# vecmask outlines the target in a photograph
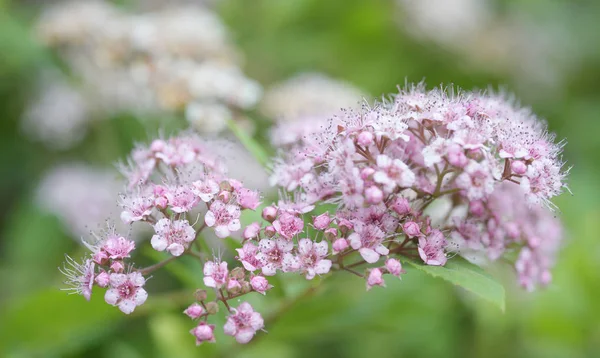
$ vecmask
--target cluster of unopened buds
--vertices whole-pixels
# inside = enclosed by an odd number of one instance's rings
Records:
[[[519,252],[515,265],[521,285],[530,290],[551,281],[550,269],[561,241],[561,227],[551,210],[550,199],[561,192],[566,174],[559,156],[563,145],[554,143],[542,122],[525,109],[517,108],[501,96],[473,93],[455,93],[440,89],[427,92],[420,85],[402,91],[387,102],[342,112],[333,118],[323,120],[322,128],[310,135],[296,124],[288,127],[303,133],[294,141],[287,141],[273,167],[272,182],[282,190],[279,202],[262,208],[262,220],[242,226],[240,219],[244,210],[256,210],[261,206],[259,193],[228,177],[208,143],[191,134],[153,141],[148,147],[137,147],[123,170],[130,183],[121,199],[123,222],[151,225],[155,231],[149,243],[156,251],[167,251],[171,256],[153,266],[137,269],[124,262],[135,248],[134,243],[109,230],[87,245],[93,253],[80,264],[69,259],[65,271],[74,290],[89,299],[94,285],[107,288],[105,300],[128,314],[147,300],[144,277],[180,256],[189,254],[202,262],[205,289],[197,290],[196,301],[184,313],[200,323],[191,331],[198,344],[215,341],[213,324],[208,321],[223,305],[229,314],[222,330],[240,343],[248,343],[264,325],[263,317],[246,301],[233,308],[231,303],[250,293],[266,294],[271,287],[268,278],[282,272],[297,273],[309,280],[335,272],[346,272],[361,278],[368,288],[385,285],[385,277],[399,277],[404,273],[402,261],[442,267],[457,254],[477,263],[497,259],[510,252]],[[242,236],[235,254],[236,265],[204,252],[202,231],[211,228],[219,239],[226,239],[236,232]],[[208,302],[206,289],[213,290],[215,299]],[[273,133],[285,132],[286,124]]]

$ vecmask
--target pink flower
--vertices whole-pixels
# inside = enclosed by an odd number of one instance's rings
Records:
[[[189,332],[196,337],[196,345],[198,346],[205,342],[213,343],[216,341],[214,336],[214,332],[215,326],[211,324],[207,324],[206,322],[200,322],[197,327],[194,328]]]
[[[328,246],[326,241],[322,241],[317,243],[309,239],[301,239],[298,244],[298,251],[300,263],[300,268],[305,274],[306,279],[310,280],[313,279],[316,274],[324,274],[328,273],[332,265],[331,260],[323,259],[327,256],[328,250]]]
[[[365,196],[367,203],[372,204],[377,204],[382,202],[383,200],[383,192],[379,188],[375,186],[371,186],[365,190]]]
[[[130,252],[135,249],[135,243],[120,236],[111,236],[106,240],[102,249],[107,253],[109,258],[113,260],[118,260],[130,257]]]
[[[464,190],[469,200],[478,200],[483,199],[493,192],[495,182],[488,166],[487,162],[480,163],[472,161],[465,167],[465,171],[457,177],[456,182],[457,187]]]
[[[263,319],[259,313],[254,311],[251,305],[247,302],[243,302],[235,309],[233,309],[234,313],[228,316],[224,328],[224,333],[227,335],[234,336],[237,342],[243,344],[248,343],[253,338],[257,331],[264,327],[264,323]]]
[[[95,268],[95,263],[89,259],[82,264],[75,261],[69,256],[65,255],[66,261],[62,269],[60,269],[61,273],[65,275],[67,279],[64,283],[71,287],[64,289],[75,293],[83,295],[85,299],[89,301],[91,297],[93,284],[94,284]]]
[[[193,209],[199,202],[199,198],[194,192],[194,188],[187,185],[181,185],[171,189],[166,193],[168,204],[175,213],[184,213],[189,211]]]
[[[399,260],[393,258],[389,258],[385,263],[385,266],[389,273],[394,276],[399,277],[401,276],[399,275],[405,271],[402,270],[402,266]]]
[[[427,265],[440,266],[444,266],[447,260],[444,250],[445,246],[446,248],[447,243],[442,232],[438,230],[434,230],[426,237],[420,237],[419,240],[418,251],[421,258]]]
[[[263,263],[262,270],[263,275],[268,276],[272,276],[276,274],[276,269],[283,269],[284,258],[288,258],[289,263],[291,263],[295,260],[289,256],[294,246],[294,243],[280,238],[276,240],[264,239],[259,242],[259,248],[260,252],[255,257]]]
[[[328,228],[330,224],[331,220],[328,214],[329,213],[324,213],[313,218],[313,226],[318,230],[324,230]]]
[[[130,223],[146,219],[146,217],[152,213],[152,209],[154,205],[154,199],[152,196],[148,196],[138,195],[140,196],[126,197],[121,200],[121,205],[124,209],[122,212],[120,217],[125,224],[130,224]]]
[[[148,296],[147,292],[142,288],[145,284],[145,280],[141,273],[136,271],[128,274],[116,273],[110,274],[110,288],[105,295],[105,300],[109,305],[118,306],[121,311],[126,314],[129,314],[133,312],[136,306],[142,305],[146,300]]]
[[[384,239],[385,235],[383,231],[375,225],[370,224],[366,225],[361,222],[359,222],[354,225],[355,232],[348,237],[348,240],[353,249],[358,250],[365,261],[369,263],[374,263],[378,261],[381,255],[385,255],[389,254],[389,251],[382,243]]]
[[[215,232],[218,238],[224,238],[228,236],[233,232],[239,230],[241,226],[239,219],[240,215],[240,208],[235,205],[226,204],[218,200],[211,204],[210,208],[205,217],[205,222],[208,227],[215,227]]]
[[[367,291],[369,291],[372,287],[376,286],[380,286],[385,287],[385,283],[382,277],[382,271],[378,268],[374,268],[369,271],[369,273],[366,284],[367,286]]]
[[[260,224],[257,222],[253,222],[244,229],[242,237],[247,240],[256,238],[260,232],[261,228]]]
[[[188,307],[183,313],[187,315],[189,317],[193,319],[196,319],[202,316],[205,312],[204,308],[200,305],[198,303],[194,303]]]
[[[403,225],[403,230],[406,235],[410,238],[418,237],[419,236],[423,236],[422,232],[421,234],[421,229],[418,223],[411,221],[407,222]]]
[[[183,254],[185,250],[189,247],[189,243],[195,239],[196,232],[189,224],[187,220],[180,220],[172,221],[166,218],[163,218],[156,223],[154,227],[156,234],[152,236],[151,244],[154,249],[158,251],[168,250],[173,256],[179,256]]]
[[[383,185],[386,192],[390,193],[398,186],[405,188],[410,187],[415,183],[415,175],[408,167],[405,163],[398,159],[393,159],[385,155],[377,155],[377,166],[379,170],[374,174],[373,179],[375,182]]]
[[[262,212],[262,218],[267,221],[270,222],[272,222],[276,219],[278,211],[277,208],[276,208],[272,206],[267,206],[269,207],[265,207]]]
[[[336,240],[332,243],[333,254],[337,254],[344,251],[345,250],[349,247],[348,241],[347,240],[343,238],[340,238]]]
[[[290,213],[284,212],[278,219],[273,222],[273,226],[277,232],[283,237],[287,239],[292,239],[296,235],[303,231],[304,223],[302,219]]]
[[[243,209],[247,209],[254,210],[260,205],[260,200],[259,193],[255,191],[250,190],[246,188],[240,188],[237,192],[238,198],[238,202]]]
[[[110,281],[110,277],[108,273],[104,271],[102,271],[96,276],[95,281],[98,286],[104,288],[108,286]]]
[[[258,247],[254,245],[254,244],[250,242],[246,242],[242,248],[235,249],[237,250],[239,256],[236,258],[243,264],[244,268],[248,271],[253,272],[259,269],[263,266],[263,262],[257,258],[258,252]]]
[[[227,266],[228,266],[227,262],[211,261],[207,261],[204,265],[203,274],[204,272],[204,283],[207,287],[220,288],[226,284],[228,280],[228,274],[229,272]]]
[[[193,193],[199,197],[203,202],[210,202],[215,196],[219,192],[220,188],[219,184],[215,180],[208,178],[204,180],[199,180],[192,183],[193,188],[192,189]]]
[[[268,289],[272,287],[268,282],[266,278],[262,276],[255,276],[251,278],[250,283],[254,291],[255,291],[264,295]]]

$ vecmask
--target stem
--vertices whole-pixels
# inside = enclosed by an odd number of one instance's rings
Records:
[[[353,270],[347,267],[346,267],[342,268],[342,269],[351,273],[359,277],[364,278],[364,276],[356,271]]]
[[[145,275],[153,272],[161,268],[170,262],[178,258],[177,256],[172,256],[162,261],[150,266],[137,270],[143,275]]]

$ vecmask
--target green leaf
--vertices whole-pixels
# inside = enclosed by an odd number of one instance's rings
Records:
[[[255,157],[260,164],[266,167],[269,162],[269,156],[263,147],[255,140],[250,136],[241,128],[237,124],[234,120],[230,120],[226,123],[231,131],[251,154]]]
[[[461,257],[457,256],[447,262],[445,266],[434,266],[426,265],[409,260],[404,261],[416,268],[435,277],[441,278],[465,289],[498,306],[504,313],[505,307],[505,290],[501,283],[500,283],[478,266],[471,263]]]

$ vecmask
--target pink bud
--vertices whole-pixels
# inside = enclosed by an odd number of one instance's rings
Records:
[[[230,279],[227,284],[227,291],[234,293],[239,292],[240,289],[241,291],[241,287],[242,287],[239,281],[235,279]]]
[[[110,277],[108,273],[104,271],[103,271],[97,275],[95,279],[95,282],[101,287],[107,287],[109,283]]]
[[[536,236],[532,236],[528,238],[528,243],[531,248],[536,248],[540,246],[541,242],[540,238]]]
[[[546,286],[551,283],[552,279],[552,275],[550,271],[546,270],[544,270],[541,275],[541,278],[540,278],[542,285]]]
[[[374,286],[381,286],[385,287],[385,283],[382,277],[382,271],[378,268],[373,268],[375,269],[371,269],[367,278],[367,291],[371,289]]]
[[[231,192],[226,190],[222,190],[218,195],[218,199],[224,202],[224,203],[228,203],[230,201],[231,197]]]
[[[264,231],[266,236],[270,238],[273,237],[276,233],[276,229],[272,226],[267,226]]]
[[[349,245],[346,239],[342,238],[338,238],[340,239],[335,240],[332,246],[333,250],[333,253],[336,254],[340,252],[342,252],[347,249]]]
[[[273,222],[276,219],[278,210],[274,207],[273,206],[269,206],[265,208],[264,208],[262,212],[262,218],[267,221],[269,222]]]
[[[160,209],[165,209],[167,206],[168,205],[168,201],[166,197],[162,196],[156,198],[154,203],[157,208]]]
[[[108,255],[104,250],[100,250],[93,255],[93,260],[96,264],[103,265],[107,264],[109,259]]]
[[[400,274],[403,272],[401,263],[397,259],[391,258],[385,262],[385,264],[386,268],[391,275],[395,276],[400,277]]]
[[[165,143],[163,140],[159,140],[157,139],[152,142],[150,146],[150,150],[154,152],[159,152],[165,149]]]
[[[189,332],[196,337],[196,345],[199,345],[205,342],[215,343],[214,331],[215,325],[210,325],[205,322],[200,322],[200,324]]]
[[[518,175],[524,175],[527,171],[527,166],[524,162],[516,160],[511,163],[511,168],[512,172]]]
[[[458,145],[453,145],[448,148],[447,154],[448,162],[452,165],[460,168],[464,168],[468,163],[468,159],[464,153],[464,151],[462,147]]]
[[[469,204],[469,212],[473,215],[477,217],[481,217],[484,216],[485,212],[485,207],[482,201],[477,200],[475,201],[471,201]]]
[[[371,132],[367,131],[363,131],[358,135],[357,139],[357,143],[362,146],[368,146],[372,144],[374,139],[374,135]]]
[[[183,313],[190,317],[192,319],[196,319],[202,316],[205,312],[204,308],[200,305],[196,303],[194,303],[188,307]]]
[[[259,223],[258,222],[254,222],[249,225],[244,229],[243,234],[243,238],[247,240],[252,239],[257,237],[261,229],[261,227]]]
[[[353,225],[349,220],[345,219],[338,218],[337,220],[338,226],[339,227],[341,232],[345,235],[347,233],[351,230],[352,230],[354,226]]]
[[[368,167],[362,170],[360,174],[362,180],[367,180],[376,172],[375,169]]]
[[[394,201],[391,206],[392,210],[393,210],[401,217],[406,215],[410,213],[411,211],[410,205],[408,200],[407,199],[402,197],[397,197]]]
[[[120,273],[124,271],[124,266],[122,262],[120,261],[113,261],[111,265],[110,266],[111,270],[115,272],[116,273]]]
[[[264,295],[267,290],[271,287],[268,282],[266,278],[262,276],[255,276],[251,278],[250,283],[254,291],[258,292]]]
[[[406,223],[403,226],[404,233],[410,238],[416,237],[419,236],[424,236],[422,235],[420,225],[415,222],[411,221]]]
[[[375,186],[371,186],[365,190],[365,194],[367,202],[371,204],[377,204],[383,201],[383,193],[379,188]]]
[[[324,234],[326,239],[331,241],[332,240],[338,235],[338,232],[336,228],[329,228],[325,230]]]
[[[313,226],[318,230],[324,230],[329,227],[330,221],[331,221],[329,216],[328,213],[324,213],[313,218]]]

